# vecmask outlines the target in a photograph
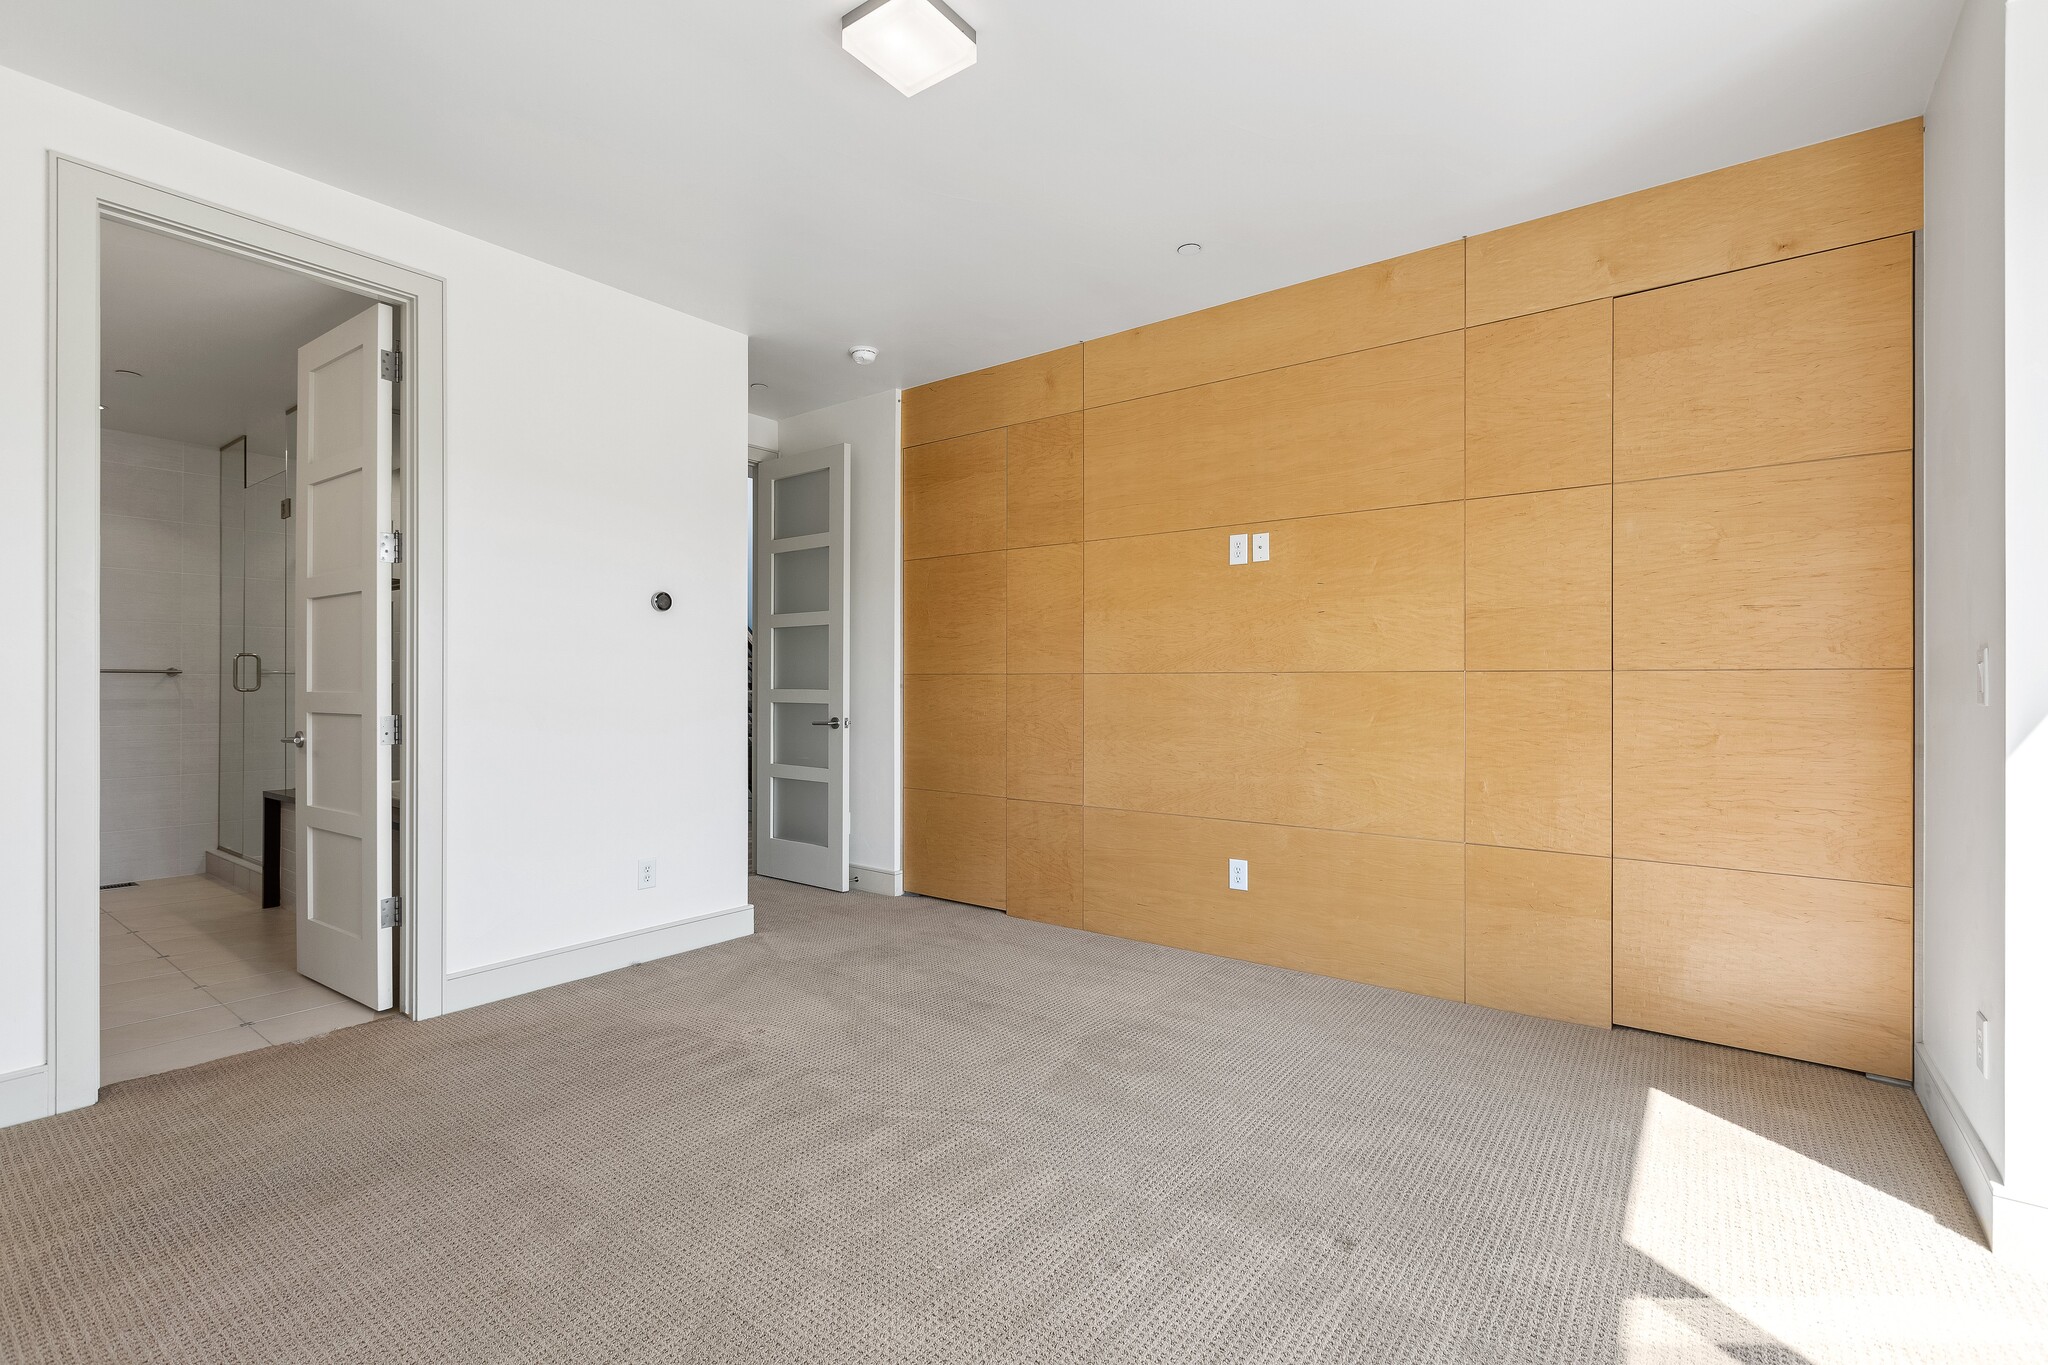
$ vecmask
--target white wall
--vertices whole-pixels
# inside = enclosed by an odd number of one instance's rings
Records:
[[[1921,890],[1917,926],[1917,1088],[1996,1248],[2048,1255],[2048,970],[2048,636],[2048,363],[2048,103],[2040,73],[2048,68],[2048,25],[2042,0],[1967,0],[1927,112],[1926,224],[1922,240],[1921,600],[1923,765]],[[1988,1076],[1977,1068],[1975,1022],[1980,1011],[1989,1022]],[[1990,647],[1990,694],[1979,702],[1975,660]]]
[[[1919,1064],[1949,1090],[1994,1164],[2003,1164],[2003,1047],[1993,1049],[1991,1078],[1977,1074],[1973,1022],[1981,1009],[2000,1038],[2004,1028],[2003,770],[2005,754],[2002,703],[1978,704],[1976,667],[1979,648],[1991,647],[1994,673],[2003,669],[2004,520],[2003,0],[1969,0],[1930,101],[1926,124],[1926,212],[1922,248],[1922,604],[1923,842],[1917,937]]]
[[[101,663],[104,668],[179,668],[180,676],[113,674],[101,677],[101,884],[199,874],[207,850],[215,847],[219,757],[219,455],[215,449],[107,430],[101,437]]]
[[[744,599],[745,337],[3,69],[0,73],[0,571],[14,589],[0,596],[0,636],[10,643],[0,689],[0,814],[0,1076],[43,1063],[45,862],[48,152],[54,150],[446,279],[446,624],[446,949],[451,975],[745,905],[744,666],[740,650],[707,653],[696,642],[732,632]],[[634,890],[637,859],[659,859],[659,886]],[[676,608],[659,615],[647,603],[658,588],[675,594]]]
[[[901,881],[901,640],[900,391],[892,389],[810,413],[779,419],[779,451],[796,455],[841,442],[851,445],[852,529],[852,604],[850,684],[852,816],[851,855],[861,890],[899,892]]]
[[[2007,745],[2005,871],[2007,1016],[2004,1041],[2006,1179],[1996,1237],[2027,1244],[2027,1254],[2048,1265],[2048,0],[2009,0],[2006,8],[2005,241],[2005,577],[2006,693],[2003,706]]]

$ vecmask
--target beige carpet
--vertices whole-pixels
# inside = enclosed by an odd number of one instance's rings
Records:
[[[97,1107],[0,1132],[0,1356],[11,1362],[849,1362],[1486,1362],[2020,1361],[2045,1358],[2048,1292],[1991,1261],[1912,1095],[1839,1072],[1636,1033],[1600,1032],[1054,928],[942,903],[832,895],[757,881],[757,937],[423,1024],[388,1020],[112,1087]]]

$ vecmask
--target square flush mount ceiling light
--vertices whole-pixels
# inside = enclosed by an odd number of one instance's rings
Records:
[[[842,47],[906,96],[913,96],[975,63],[977,53],[975,33],[943,0],[869,0],[842,17]]]

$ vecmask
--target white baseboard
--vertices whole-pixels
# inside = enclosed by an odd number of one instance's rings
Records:
[[[1916,1044],[1914,1051],[1914,1089],[1964,1189],[1967,1200],[1989,1239],[1994,1225],[1993,1191],[2002,1177],[1997,1166],[1928,1054]]]
[[[0,1128],[51,1115],[54,1111],[49,1075],[47,1066],[35,1066],[0,1076]]]
[[[443,989],[443,1012],[452,1012],[753,934],[754,906],[747,905],[553,951],[471,969],[448,976]]]
[[[861,892],[889,896],[902,896],[903,892],[902,872],[852,865],[851,870],[853,881],[852,889]]]

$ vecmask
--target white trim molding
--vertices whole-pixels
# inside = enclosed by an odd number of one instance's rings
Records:
[[[902,872],[875,868],[855,864],[851,866],[853,891],[886,896],[900,896],[904,894]]]
[[[443,1007],[451,1012],[574,981],[753,934],[754,907],[749,904],[591,942],[469,969],[449,976],[444,987]]]
[[[2048,1206],[2015,1195],[2005,1183],[2001,1171],[1925,1051],[1915,1045],[1915,1091],[1963,1187],[1966,1196],[1994,1253],[2003,1260],[2034,1269],[2048,1268]]]
[[[417,1019],[441,1013],[444,969],[442,795],[444,477],[442,413],[443,281],[435,277],[53,152],[48,160],[48,677],[46,949],[46,1024],[40,1115],[95,1103],[100,1080],[98,906],[100,844],[98,698],[100,585],[99,444],[100,328],[99,247],[102,221],[122,222],[321,281],[398,309],[398,342],[408,358],[400,435],[409,572],[405,658],[405,920],[400,1008]],[[7,1093],[0,1119],[13,1116],[24,1072],[0,1080]]]
[[[1914,1089],[1963,1186],[1965,1195],[1988,1237],[1993,1224],[1992,1191],[2002,1181],[1999,1169],[1925,1050],[1916,1043],[1914,1050]]]
[[[51,1093],[52,1080],[48,1066],[35,1066],[0,1076],[0,1128],[47,1116],[53,1112]]]

